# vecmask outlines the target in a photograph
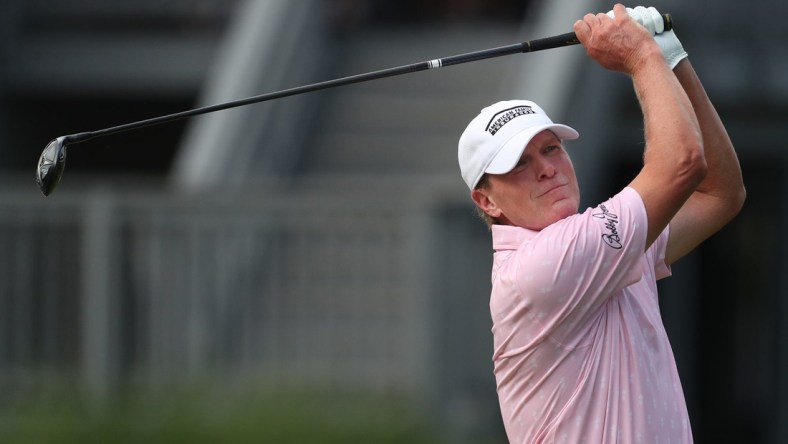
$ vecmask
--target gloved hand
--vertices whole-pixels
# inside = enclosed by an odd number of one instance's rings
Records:
[[[669,30],[655,36],[655,40],[658,44],[667,63],[671,69],[671,70],[675,68],[679,62],[688,56],[688,54],[683,47],[673,30]]]
[[[674,69],[679,62],[688,56],[673,30],[664,31],[664,23],[661,14],[653,7],[648,7],[638,6],[634,8],[626,8],[627,13],[635,20],[646,28],[654,37],[661,50],[662,54],[670,68]],[[612,10],[606,14],[612,18],[614,15]]]
[[[660,13],[653,7],[648,7],[638,6],[634,8],[626,8],[628,15],[643,26],[653,35],[660,33],[664,30],[664,22]],[[609,17],[614,18],[614,11],[612,9],[606,13]]]

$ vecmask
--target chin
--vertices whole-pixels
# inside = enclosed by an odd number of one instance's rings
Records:
[[[557,221],[578,213],[579,205],[578,200],[568,199],[564,199],[555,203],[554,208],[554,213],[557,217],[556,221]]]

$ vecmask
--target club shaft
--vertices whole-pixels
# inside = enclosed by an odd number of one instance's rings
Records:
[[[321,90],[416,72],[509,55],[519,53],[524,53],[580,44],[574,32],[532,40],[520,43],[472,52],[375,71],[311,84],[258,95],[238,100],[194,109],[89,132],[85,132],[66,136],[68,144],[83,142],[98,137],[156,125],[223,110]],[[672,28],[671,17],[667,14],[662,14],[666,30]]]
[[[69,144],[83,142],[94,138],[165,123],[223,110],[326,89],[374,80],[448,66],[526,52],[530,52],[563,46],[567,46],[579,43],[573,32],[558,36],[550,37],[494,48],[400,66],[316,83],[292,88],[250,97],[238,100],[194,109],[89,132],[80,133],[67,136]]]

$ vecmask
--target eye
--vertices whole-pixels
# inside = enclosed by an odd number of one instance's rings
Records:
[[[558,150],[560,150],[561,146],[559,145],[549,145],[543,149],[543,153],[547,154],[548,153],[554,152]]]

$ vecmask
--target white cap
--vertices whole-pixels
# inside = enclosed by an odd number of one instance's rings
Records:
[[[499,102],[485,108],[469,124],[459,139],[458,158],[462,177],[472,191],[485,173],[496,174],[503,174],[512,170],[519,160],[524,150],[533,137],[544,130],[550,130],[561,140],[571,140],[579,137],[579,133],[571,127],[553,122],[535,102],[523,100],[512,100]]]

